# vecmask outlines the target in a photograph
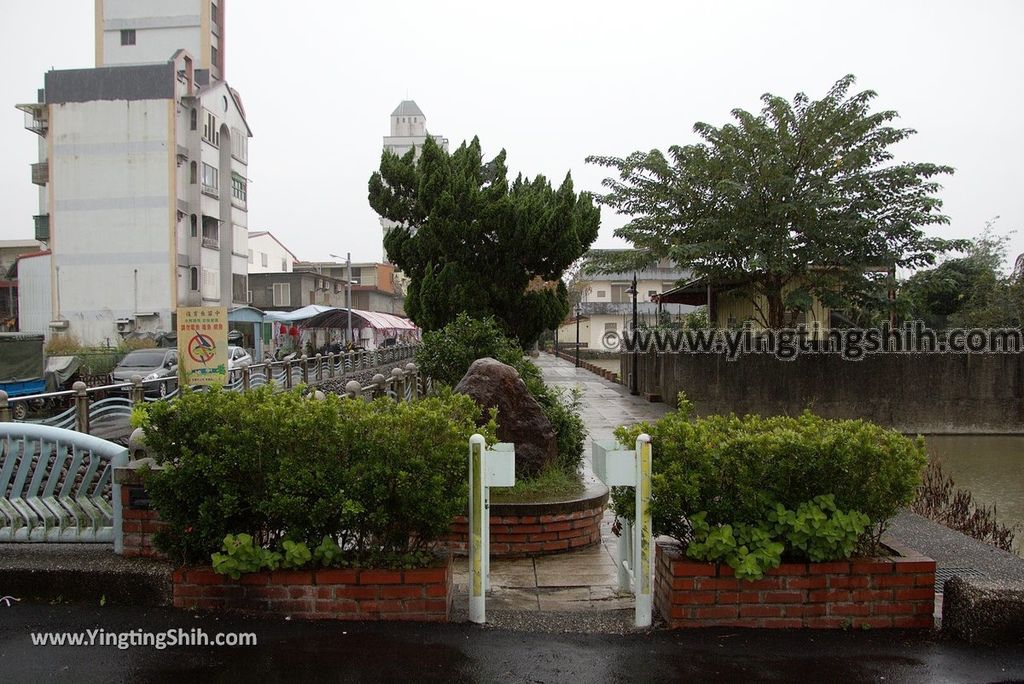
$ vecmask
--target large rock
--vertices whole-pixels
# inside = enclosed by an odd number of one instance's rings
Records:
[[[474,362],[455,388],[456,392],[466,394],[473,398],[477,404],[487,409],[495,407],[499,410],[497,435],[500,441],[515,443],[516,471],[517,478],[533,475],[557,458],[557,444],[555,430],[538,403],[528,391],[526,385],[515,369],[492,358],[483,358]]]

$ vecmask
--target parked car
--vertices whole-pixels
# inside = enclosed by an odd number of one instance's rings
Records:
[[[228,378],[229,382],[233,382],[241,377],[241,371],[250,366],[253,362],[253,358],[244,348],[237,346],[229,345],[228,350]]]
[[[173,349],[152,348],[136,350],[128,353],[114,368],[110,378],[112,383],[121,383],[130,382],[134,374],[142,377],[144,384],[144,392],[146,396],[164,396],[174,390],[177,386],[177,352]],[[156,382],[162,379],[166,381]]]

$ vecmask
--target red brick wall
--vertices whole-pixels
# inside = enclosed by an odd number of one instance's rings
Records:
[[[580,511],[541,515],[490,515],[490,549],[492,557],[524,557],[551,554],[584,548],[599,543],[601,538],[600,524],[604,513],[604,503],[600,506]],[[468,522],[466,517],[458,515],[453,523],[450,534],[443,539],[454,553],[467,554],[468,540]]]
[[[448,621],[452,600],[452,566],[450,561],[443,567],[407,570],[333,569],[263,572],[244,575],[238,580],[217,574],[211,568],[179,569],[172,574],[173,606],[178,608],[266,614],[287,615],[302,619],[363,620],[402,620],[444,622]]]
[[[870,627],[933,628],[935,561],[901,548],[899,557],[856,559],[849,561],[822,563],[784,564],[755,581],[736,580],[730,567],[688,560],[677,545],[658,543],[656,553],[654,607],[671,628],[723,626],[765,628],[817,628]]]
[[[139,495],[138,486],[125,484],[121,488],[122,514],[122,526],[124,543],[123,550],[123,557],[165,558],[152,544],[154,534],[167,524],[159,520],[156,511],[149,509],[148,505],[142,506],[138,504]],[[132,504],[134,490],[135,494],[136,504]]]

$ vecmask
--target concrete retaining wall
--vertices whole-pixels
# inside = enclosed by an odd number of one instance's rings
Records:
[[[775,415],[796,415],[807,409],[827,418],[865,419],[909,433],[981,434],[986,433],[1024,434],[1024,354],[892,354],[867,356],[858,361],[847,361],[836,355],[805,354],[787,361],[763,354],[747,354],[731,362],[719,354],[667,354],[639,353],[638,385],[641,394],[658,396],[672,405],[679,391],[684,391],[699,415],[725,413]]]

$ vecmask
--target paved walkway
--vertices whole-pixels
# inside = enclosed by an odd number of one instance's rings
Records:
[[[608,510],[602,523],[602,542],[599,546],[575,552],[529,559],[491,560],[491,588],[487,601],[489,623],[524,619],[514,613],[585,612],[618,611],[623,615],[591,615],[590,619],[605,620],[616,629],[632,622],[633,596],[618,594],[616,564],[618,539],[610,532],[614,517]],[[545,382],[551,386],[581,389],[583,404],[582,417],[589,433],[585,445],[584,480],[597,483],[590,462],[591,439],[612,439],[614,429],[620,425],[658,419],[670,410],[666,404],[648,402],[640,397],[631,396],[626,388],[549,354],[542,354],[535,361],[542,371]],[[467,581],[468,563],[460,560],[455,572],[456,608],[465,604],[468,596]]]

